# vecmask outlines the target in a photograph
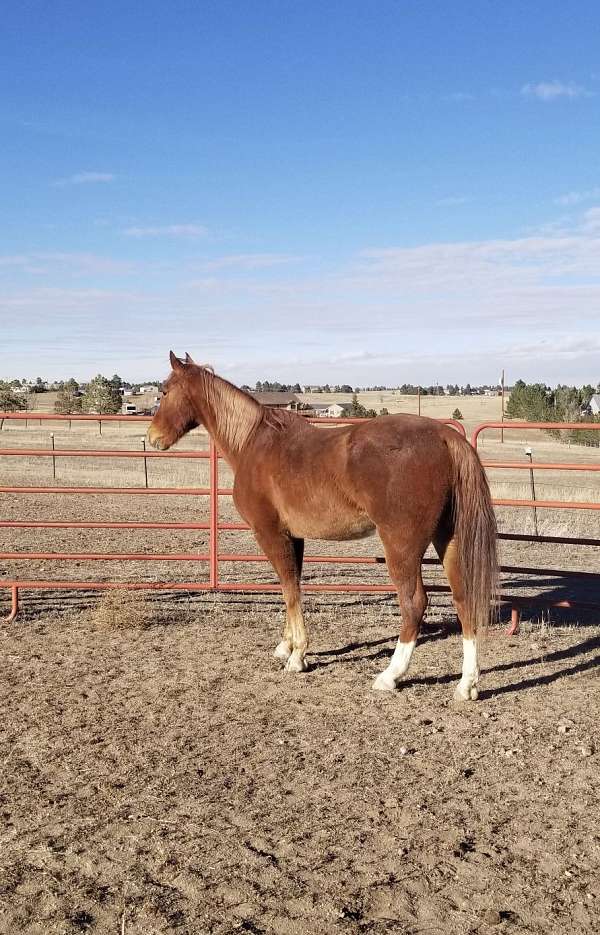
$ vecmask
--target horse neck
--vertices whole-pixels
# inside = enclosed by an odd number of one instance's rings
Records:
[[[198,393],[194,392],[194,400],[197,404],[199,419],[205,426],[217,446],[231,465],[235,467],[239,455],[252,433],[262,419],[263,412],[260,404],[245,392],[207,370],[200,369]]]

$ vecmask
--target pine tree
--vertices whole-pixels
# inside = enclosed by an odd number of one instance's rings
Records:
[[[78,395],[79,385],[72,377],[67,382],[62,384],[58,393],[54,408],[56,413],[68,415],[81,412],[82,408],[82,397]]]
[[[83,411],[101,414],[113,414],[120,411],[122,403],[120,395],[118,391],[111,382],[101,375],[97,375],[88,385],[82,401]]]
[[[0,411],[4,412],[25,410],[27,406],[25,398],[17,394],[11,386],[4,381],[0,381]]]

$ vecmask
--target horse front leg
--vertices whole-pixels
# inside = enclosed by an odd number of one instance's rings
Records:
[[[308,642],[308,637],[302,608],[300,584],[304,547],[304,541],[279,532],[262,529],[254,529],[256,538],[273,566],[281,582],[286,609],[286,619],[281,640],[274,652],[274,657],[284,664],[286,672],[303,672],[308,668],[305,658]]]

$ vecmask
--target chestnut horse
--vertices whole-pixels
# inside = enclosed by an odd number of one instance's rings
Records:
[[[161,450],[169,448],[192,428],[203,425],[231,467],[235,476],[233,498],[240,515],[247,521],[279,577],[286,606],[286,622],[275,655],[289,673],[305,671],[308,640],[302,610],[300,584],[305,539],[346,540],[363,538],[377,531],[384,547],[388,571],[396,588],[402,621],[397,645],[387,668],[375,679],[374,689],[391,691],[407,671],[427,604],[421,569],[424,553],[432,542],[443,564],[463,632],[463,670],[456,692],[459,699],[477,699],[479,675],[476,634],[487,624],[496,584],[496,524],[485,474],[474,448],[451,427],[428,418],[410,415],[390,415],[324,430],[291,411],[266,409],[247,393],[186,357],[183,362],[170,352],[172,372],[164,385],[162,399],[148,431],[149,443]]]

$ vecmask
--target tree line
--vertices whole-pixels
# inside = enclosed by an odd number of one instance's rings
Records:
[[[122,397],[120,389],[123,385],[119,376],[115,374],[111,379],[98,375],[88,382],[83,390],[74,378],[56,383],[52,386],[57,393],[54,408],[55,413],[67,415],[90,412],[101,414],[114,414],[120,412],[122,404]],[[27,397],[17,391],[16,381],[8,382],[0,380],[0,411],[24,411],[28,408]],[[29,392],[47,392],[47,386],[42,390],[36,388],[41,384],[35,383]]]
[[[558,384],[554,389],[542,383],[527,384],[522,380],[517,380],[511,392],[506,408],[506,418],[533,422],[600,423],[600,415],[594,415],[589,408],[590,401],[596,390],[589,384],[579,387]],[[549,434],[562,440],[596,447],[600,445],[600,430],[587,430],[549,430]]]

